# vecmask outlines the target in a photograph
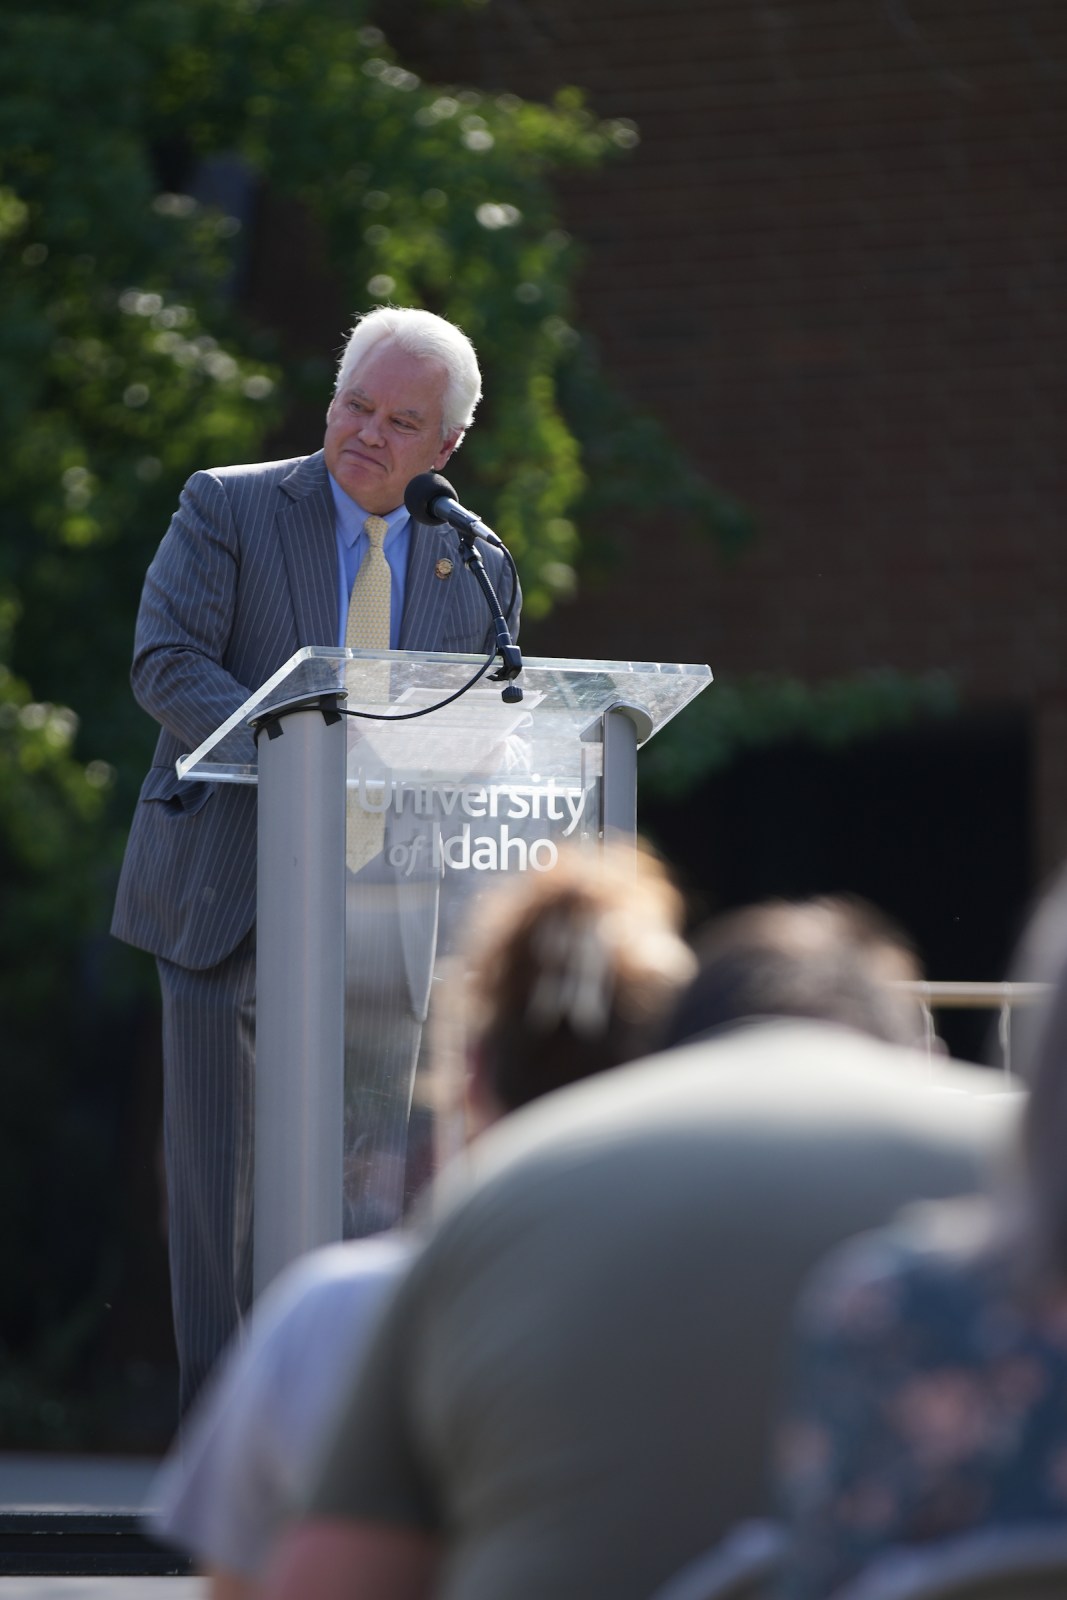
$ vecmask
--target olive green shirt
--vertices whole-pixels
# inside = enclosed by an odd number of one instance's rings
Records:
[[[889,1218],[904,1201],[973,1189],[1014,1123],[1018,1102],[991,1071],[944,1064],[819,1023],[756,1023],[564,1090],[517,1114],[480,1141],[465,1172],[445,1175],[431,1236],[389,1305],[310,1504],[312,1514],[407,1526],[443,1537],[446,1600],[640,1600],[742,1518],[766,1513],[766,1448],[777,1400],[780,1358],[793,1297],[808,1268],[831,1244]]]

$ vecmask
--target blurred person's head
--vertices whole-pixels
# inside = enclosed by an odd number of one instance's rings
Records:
[[[466,1044],[469,1112],[475,1129],[551,1091],[634,1059],[657,1045],[664,1018],[677,993],[694,972],[694,957],[681,935],[683,900],[658,861],[644,852],[622,844],[595,850],[579,847],[561,851],[555,867],[514,877],[479,904],[462,953],[466,974]]]
[[[840,896],[799,901],[773,900],[726,913],[707,924],[694,941],[699,969],[671,1012],[664,1043],[674,1045],[756,1018],[790,1017],[833,1022],[895,1044],[918,1045],[924,1041],[924,1016],[921,1004],[905,984],[921,977],[917,958],[905,935],[890,919],[862,899]]]

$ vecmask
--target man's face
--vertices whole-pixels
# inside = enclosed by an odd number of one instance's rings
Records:
[[[326,467],[343,490],[370,514],[385,515],[401,505],[408,482],[421,472],[441,469],[454,448],[456,435],[443,436],[443,403],[447,379],[445,369],[437,362],[412,355],[386,337],[371,349],[334,397],[328,411],[324,447]]]

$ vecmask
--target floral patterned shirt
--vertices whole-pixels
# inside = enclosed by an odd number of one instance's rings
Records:
[[[1067,1520],[1067,1290],[1025,1291],[1018,1252],[990,1206],[956,1202],[917,1209],[895,1226],[850,1242],[819,1268],[802,1300],[794,1342],[790,1394],[775,1453],[781,1501],[793,1542],[779,1600],[822,1600],[889,1546],[939,1539],[981,1525]]]

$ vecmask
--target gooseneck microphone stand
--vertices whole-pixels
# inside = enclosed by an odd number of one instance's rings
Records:
[[[517,703],[523,700],[523,689],[515,680],[522,671],[522,657],[502,610],[500,602],[475,542],[480,538],[502,550],[514,572],[514,563],[502,541],[475,515],[458,504],[452,485],[438,473],[423,473],[411,480],[405,493],[405,507],[417,522],[452,526],[459,536],[461,560],[472,573],[483,592],[493,618],[499,667],[489,675],[491,680],[506,682],[500,696],[506,703]]]
[[[461,545],[461,559],[474,576],[485,596],[493,617],[496,639],[496,651],[502,664],[488,676],[494,681],[507,681],[501,696],[506,703],[517,703],[523,699],[523,689],[514,681],[522,671],[522,656],[503,615],[497,594],[475,543],[476,535],[468,530],[457,529]]]

